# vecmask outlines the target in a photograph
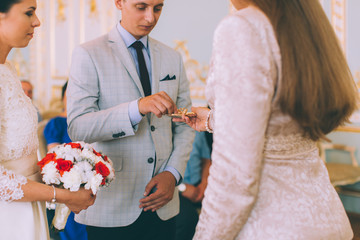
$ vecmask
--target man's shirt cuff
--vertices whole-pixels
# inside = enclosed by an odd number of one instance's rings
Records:
[[[172,173],[176,180],[176,186],[180,184],[180,182],[182,179],[182,178],[179,172],[174,168],[170,166],[167,166],[164,171],[170,171],[168,172]]]
[[[143,117],[140,113],[139,111],[138,104],[139,99],[138,99],[131,102],[130,103],[128,108],[128,112],[131,123],[133,127],[137,125],[142,119]]]

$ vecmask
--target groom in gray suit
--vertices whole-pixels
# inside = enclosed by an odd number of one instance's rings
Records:
[[[189,86],[180,54],[148,36],[156,24],[162,10],[164,0],[115,0],[116,7],[122,11],[122,19],[108,34],[77,47],[73,53],[69,84],[67,93],[68,101],[68,114],[69,136],[75,141],[79,140],[91,143],[98,150],[109,156],[114,164],[116,179],[106,188],[102,188],[98,194],[95,204],[76,216],[76,221],[88,225],[88,239],[173,239],[175,230],[174,216],[179,213],[179,201],[176,187],[181,181],[192,146],[194,131],[185,124],[174,123],[168,115],[176,111],[177,107],[190,109],[191,105]]]

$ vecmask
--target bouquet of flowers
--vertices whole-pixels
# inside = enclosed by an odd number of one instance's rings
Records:
[[[57,185],[71,191],[78,191],[82,185],[86,189],[91,189],[94,195],[95,195],[101,186],[108,186],[115,177],[113,166],[111,160],[105,155],[98,152],[89,144],[82,142],[70,142],[72,143],[62,144],[52,148],[42,160],[37,163],[41,169],[42,178],[45,183],[49,185]],[[70,213],[70,209],[67,208],[65,204],[59,204],[56,206],[55,215],[52,224],[57,230],[63,230],[65,227],[67,219]],[[55,206],[50,205],[50,207],[55,208]]]

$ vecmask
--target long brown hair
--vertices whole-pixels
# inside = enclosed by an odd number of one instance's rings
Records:
[[[356,109],[357,99],[355,83],[342,50],[341,49],[334,31],[318,0],[250,0],[251,3],[261,9],[269,19],[274,29],[281,52],[282,62],[282,82],[278,93],[281,110],[294,118],[313,141],[322,138],[338,126],[347,121],[351,113]]]

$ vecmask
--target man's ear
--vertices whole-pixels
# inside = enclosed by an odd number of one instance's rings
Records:
[[[115,6],[118,8],[116,9],[122,10],[123,0],[115,0]]]

